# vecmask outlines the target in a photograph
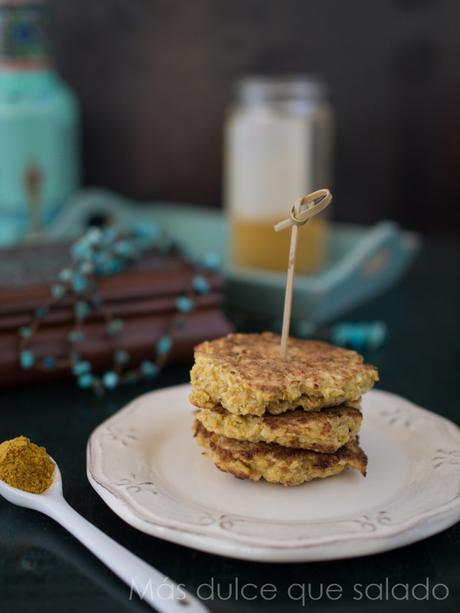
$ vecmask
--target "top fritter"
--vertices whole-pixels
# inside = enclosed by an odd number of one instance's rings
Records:
[[[300,407],[306,410],[318,410],[348,402],[358,402],[362,394],[370,390],[378,379],[378,372],[373,366],[364,364],[361,356],[355,352],[333,346],[323,342],[290,338],[287,359],[283,360],[279,356],[280,336],[267,332],[260,334],[232,334],[216,340],[202,343],[195,348],[195,363],[191,372],[192,391],[190,399],[193,404],[202,408],[221,406],[231,413],[261,415],[266,412],[277,414]]]

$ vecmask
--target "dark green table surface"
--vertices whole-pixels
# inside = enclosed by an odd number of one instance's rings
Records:
[[[85,476],[85,449],[88,436],[99,423],[133,398],[151,387],[144,384],[117,391],[104,398],[96,398],[68,383],[1,392],[0,440],[24,433],[47,447],[62,468],[66,499],[87,519],[163,572],[192,590],[212,580],[220,586],[221,598],[208,603],[213,611],[290,611],[306,609],[321,611],[339,610],[346,611],[460,611],[460,524],[417,544],[387,553],[343,561],[303,564],[259,564],[217,557],[149,537],[128,526],[109,509],[91,488]],[[402,284],[350,314],[349,320],[383,319],[389,325],[389,337],[385,348],[366,357],[380,368],[382,388],[402,395],[427,408],[460,422],[459,396],[460,332],[460,247],[453,241],[428,240],[413,268]],[[57,612],[92,611],[130,612],[150,610],[141,601],[129,599],[129,590],[75,540],[51,520],[34,512],[16,508],[0,499],[0,609],[2,613],[33,611]],[[418,582],[430,585],[430,600],[418,600],[409,594],[409,600],[380,599],[377,584],[407,584],[410,591]],[[273,583],[278,591],[274,600],[244,601],[239,590],[235,599],[235,578],[241,585],[253,583],[260,589],[266,583]],[[155,387],[170,386],[187,380],[188,370],[171,368],[158,379]],[[318,595],[331,582],[343,587],[343,597],[336,602]],[[296,583],[305,585],[306,600],[304,604],[287,597],[289,586]],[[431,589],[436,584],[447,585],[448,597],[441,601],[433,597]],[[367,588],[372,599],[355,600],[357,583]],[[447,589],[437,587],[434,595],[444,597]],[[300,597],[300,587],[293,590],[293,596]],[[404,595],[401,586],[395,596]],[[234,597],[228,599],[230,589]]]

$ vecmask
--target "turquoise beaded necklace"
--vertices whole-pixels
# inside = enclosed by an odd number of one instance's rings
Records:
[[[164,366],[173,347],[174,330],[181,329],[185,324],[185,317],[195,309],[194,297],[210,292],[208,278],[198,273],[193,277],[190,290],[183,295],[178,296],[175,302],[177,313],[172,320],[169,331],[158,340],[152,350],[152,359],[147,359],[132,367],[130,354],[119,345],[119,336],[123,329],[123,320],[112,313],[104,304],[98,293],[97,277],[116,274],[140,259],[146,250],[155,247],[162,253],[170,252],[174,245],[157,227],[143,228],[136,229],[128,235],[121,236],[112,228],[91,228],[71,247],[72,265],[59,272],[56,282],[51,285],[49,303],[36,309],[29,324],[19,329],[19,362],[22,368],[28,370],[48,371],[67,369],[74,375],[80,388],[91,389],[100,394],[115,388],[120,384],[155,378]],[[72,299],[74,319],[72,329],[68,332],[69,355],[63,358],[48,355],[38,360],[34,352],[34,337],[49,313],[61,300]],[[82,358],[79,352],[79,344],[86,339],[84,323],[87,317],[97,311],[104,317],[107,334],[114,340],[113,363],[110,369],[101,374],[96,374],[90,361]],[[195,262],[197,268],[215,270],[220,263],[214,254],[209,254],[200,262]]]

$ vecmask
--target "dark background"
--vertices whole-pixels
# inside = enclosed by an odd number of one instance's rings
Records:
[[[96,0],[55,0],[52,39],[58,68],[77,93],[82,104],[86,184],[108,187],[137,199],[163,199],[215,205],[221,203],[222,123],[235,79],[246,73],[310,72],[322,76],[329,85],[337,117],[335,186],[335,219],[368,223],[390,217],[413,229],[457,232],[460,220],[457,198],[457,175],[460,164],[460,84],[458,62],[460,55],[460,3],[456,0]]]

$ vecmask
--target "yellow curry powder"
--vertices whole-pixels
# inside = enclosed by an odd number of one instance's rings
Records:
[[[14,439],[5,441],[0,444],[0,480],[2,480],[11,486],[28,492],[40,494],[49,488],[51,484],[55,465],[48,455],[45,448],[32,443],[28,437],[20,436]]]

